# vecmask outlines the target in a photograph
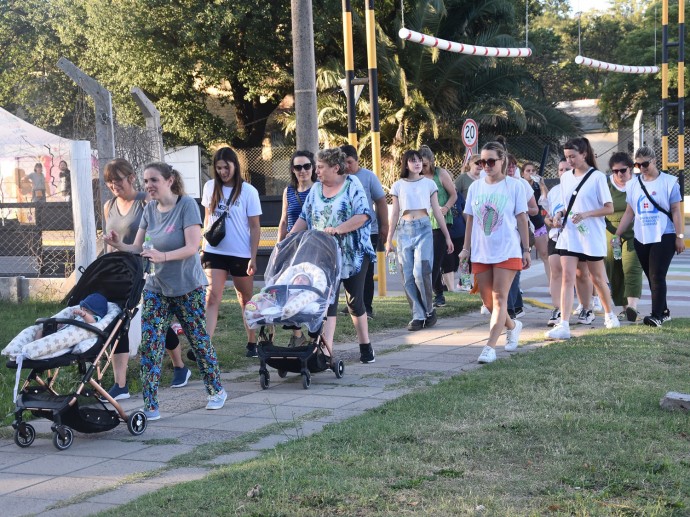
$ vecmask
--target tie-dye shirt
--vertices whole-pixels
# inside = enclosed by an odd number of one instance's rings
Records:
[[[360,271],[364,256],[368,256],[373,264],[376,260],[375,252],[371,244],[370,233],[370,226],[373,215],[369,206],[367,198],[361,182],[354,176],[348,174],[340,191],[332,197],[326,198],[323,194],[323,186],[319,181],[313,185],[304,203],[300,217],[305,220],[309,229],[323,230],[328,227],[336,227],[356,215],[363,214],[368,216],[366,223],[358,229],[341,236],[338,240],[342,256],[342,265],[341,278],[346,279],[355,275]]]
[[[527,203],[524,189],[519,180],[508,177],[498,183],[488,184],[485,177],[474,182],[469,188],[464,213],[473,216],[471,246],[471,262],[486,264],[496,264],[512,258],[522,258],[521,244],[516,215],[527,212]]]

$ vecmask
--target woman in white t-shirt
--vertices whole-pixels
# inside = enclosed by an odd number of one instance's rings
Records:
[[[554,213],[553,220],[555,227],[561,227],[565,213],[570,203],[571,196],[575,195],[575,199],[567,218],[566,224],[558,238],[556,246],[559,252],[562,270],[561,299],[561,321],[545,334],[548,339],[570,339],[569,315],[572,309],[578,262],[587,262],[592,281],[605,310],[605,326],[610,329],[620,326],[617,316],[613,313],[614,307],[609,288],[604,261],[607,251],[605,216],[612,214],[614,209],[606,177],[601,171],[597,170],[594,153],[588,140],[582,136],[569,140],[564,147],[564,155],[572,169],[561,176],[561,188],[563,209]],[[594,320],[593,312],[589,308],[591,300],[589,292],[578,292],[583,301],[587,325]],[[578,188],[586,176],[592,171],[582,187]]]
[[[231,276],[242,310],[253,294],[253,281],[256,268],[256,259],[260,236],[260,221],[261,209],[258,192],[251,184],[243,181],[238,156],[230,147],[222,147],[213,156],[213,178],[204,185],[202,197],[202,204],[205,208],[204,228],[208,229],[220,217],[226,217],[225,228],[225,238],[216,246],[212,246],[206,241],[203,246],[202,264],[209,282],[206,313],[208,333],[213,336],[216,327],[219,309],[226,281]],[[245,323],[247,334],[246,357],[257,357],[256,332],[248,328]]]
[[[392,204],[391,218],[386,244],[386,252],[391,254],[393,237],[397,228],[397,253],[403,274],[404,288],[412,310],[412,320],[408,323],[407,330],[414,331],[433,326],[437,320],[436,312],[433,306],[432,269],[434,256],[432,227],[429,213],[433,212],[446,242],[446,253],[453,253],[453,245],[438,200],[438,187],[434,181],[422,175],[423,162],[421,154],[415,150],[409,150],[404,153],[401,163],[400,179],[391,186]]]
[[[510,287],[517,272],[530,266],[529,238],[527,213],[528,207],[524,188],[518,180],[507,176],[507,155],[505,147],[499,142],[489,142],[482,147],[480,161],[487,175],[471,184],[464,211],[467,216],[467,228],[463,250],[460,254],[460,260],[471,260],[473,271],[477,280],[481,297],[491,314],[489,338],[478,359],[478,363],[489,363],[496,359],[495,347],[503,328],[507,329],[506,351],[517,350],[522,323],[518,320],[513,320],[508,316],[507,301]]]
[[[666,276],[674,253],[681,254],[685,249],[683,229],[684,223],[680,208],[682,198],[677,178],[657,170],[655,160],[655,154],[652,148],[643,145],[635,154],[635,166],[642,172],[639,176],[629,181],[626,186],[626,210],[620,222],[614,238],[620,243],[620,235],[626,231],[634,217],[634,246],[642,268],[648,279],[652,301],[652,313],[642,321],[648,326],[659,327],[671,318],[666,299],[667,291]]]

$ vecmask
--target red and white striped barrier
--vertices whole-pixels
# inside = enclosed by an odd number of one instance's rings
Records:
[[[399,32],[399,38],[421,44],[429,47],[433,47],[452,52],[461,53],[469,55],[492,57],[528,57],[532,55],[532,50],[528,48],[502,48],[478,46],[453,42],[441,39],[404,28],[401,28]]]
[[[604,62],[578,55],[575,59],[575,63],[579,65],[583,65],[601,70],[615,72],[634,74],[641,74],[658,73],[659,69],[657,66],[629,66]]]

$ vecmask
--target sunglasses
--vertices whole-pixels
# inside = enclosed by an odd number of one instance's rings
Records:
[[[493,168],[495,165],[497,161],[501,161],[499,159],[495,159],[491,158],[486,160],[482,159],[475,161],[475,165],[480,165],[478,166],[484,167],[487,165]]]
[[[650,164],[652,162],[648,161],[644,161],[646,162],[637,163],[637,162],[633,165],[637,168],[641,168],[642,167],[647,168]]]
[[[623,174],[627,173],[628,169],[626,166],[625,168],[617,169],[611,169],[614,174]]]
[[[298,172],[300,172],[304,169],[305,171],[309,171],[313,168],[311,163],[307,163],[302,165],[301,164],[297,164],[293,165],[293,169]]]

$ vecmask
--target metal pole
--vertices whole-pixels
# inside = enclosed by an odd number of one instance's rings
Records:
[[[366,35],[368,70],[371,123],[372,161],[372,170],[380,180],[381,177],[381,151],[378,94],[376,41],[375,9],[374,0],[366,0]],[[383,252],[378,252],[377,257],[378,289],[380,296],[385,296],[387,289],[385,261],[385,257]]]
[[[155,106],[139,87],[132,87],[130,92],[143,115],[145,119],[146,126],[152,139],[152,143],[151,147],[152,155],[162,162],[165,162],[165,156],[160,113]]]
[[[296,137],[297,149],[310,151],[315,154],[319,149],[316,85],[316,74],[314,48],[313,19],[312,4],[311,0],[291,0],[292,6],[292,34],[294,81],[295,110],[297,122],[296,127]]]
[[[352,9],[350,0],[342,0],[343,20],[343,36],[344,48],[345,70],[345,90],[347,102],[348,143],[356,148],[358,145],[358,140],[356,124],[356,101],[354,91],[354,68],[353,47],[352,24]]]

